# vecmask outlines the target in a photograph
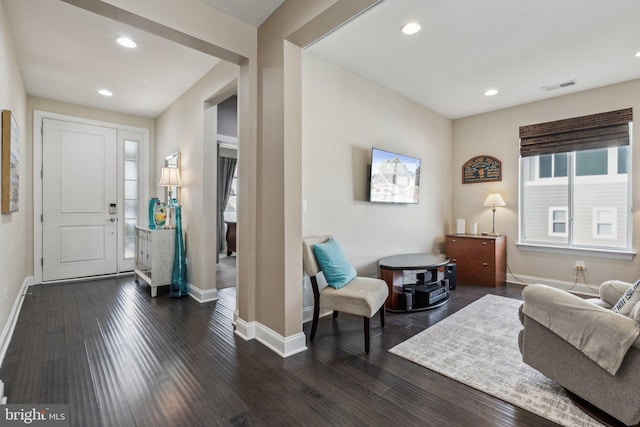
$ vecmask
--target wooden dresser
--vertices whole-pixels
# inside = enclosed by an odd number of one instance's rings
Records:
[[[496,287],[506,283],[506,236],[464,235],[452,234],[446,236],[446,254],[450,261],[456,264],[456,280],[464,282],[483,286]]]

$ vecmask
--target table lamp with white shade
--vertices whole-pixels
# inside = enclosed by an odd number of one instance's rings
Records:
[[[492,208],[493,216],[493,222],[492,231],[488,234],[492,236],[496,236],[500,235],[496,232],[495,225],[495,221],[496,207],[502,207],[506,205],[502,197],[499,193],[492,193],[487,196],[484,202],[484,206]]]
[[[163,167],[162,169],[160,181],[158,186],[168,187],[168,195],[167,206],[169,217],[168,228],[174,228],[172,210],[171,208],[173,204],[172,200],[172,188],[182,186],[182,183],[180,175],[180,169],[172,167]]]

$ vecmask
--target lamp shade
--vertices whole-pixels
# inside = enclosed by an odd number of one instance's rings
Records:
[[[487,196],[487,197],[484,202],[484,206],[491,207],[502,206],[506,206],[506,205],[502,197],[499,193],[492,193]]]
[[[160,181],[158,186],[166,186],[164,187],[174,186],[178,187],[182,185],[180,174],[180,170],[177,168],[167,167],[163,167],[162,169]]]

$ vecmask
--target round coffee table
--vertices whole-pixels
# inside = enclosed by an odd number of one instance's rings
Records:
[[[427,253],[415,253],[395,255],[383,258],[379,261],[380,276],[387,284],[389,288],[389,295],[385,304],[387,311],[416,311],[432,309],[443,305],[449,301],[449,288],[446,280],[438,281],[438,268],[444,266],[450,262],[446,256]],[[415,282],[403,283],[404,271],[410,271],[425,270],[424,272],[417,273]]]

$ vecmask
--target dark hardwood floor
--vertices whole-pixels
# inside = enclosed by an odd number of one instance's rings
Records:
[[[336,321],[329,316],[320,319],[316,338],[305,352],[283,359],[255,340],[246,342],[234,335],[231,322],[235,304],[235,288],[221,289],[218,302],[199,304],[190,298],[170,300],[167,287],[159,288],[158,298],[151,298],[147,286],[135,284],[132,277],[31,287],[25,299],[13,338],[0,373],[10,403],[70,403],[70,415],[73,426],[260,426],[264,425],[293,426],[551,426],[551,422],[391,354],[387,350],[488,293],[520,298],[521,287],[509,285],[494,289],[459,284],[448,304],[436,310],[408,314],[387,313],[385,330],[380,329],[378,316],[372,321],[371,354],[363,354],[362,318],[341,314]]]

